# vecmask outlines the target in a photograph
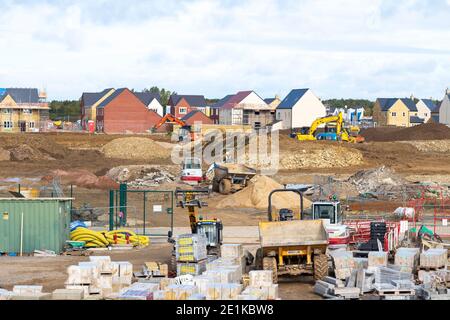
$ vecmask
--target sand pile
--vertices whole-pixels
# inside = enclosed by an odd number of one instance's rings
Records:
[[[286,152],[280,156],[280,167],[284,169],[315,168],[324,168],[345,167],[363,164],[363,154],[358,150],[328,145],[323,147],[322,149],[311,149],[313,150],[300,149],[296,152]]]
[[[164,158],[168,158],[171,154],[170,150],[162,146],[151,139],[147,138],[135,137],[128,137],[122,138],[115,139],[108,143],[102,147],[101,151],[107,158],[126,159],[146,160],[150,160]]]
[[[441,140],[450,139],[450,128],[445,125],[441,124],[431,123],[424,124],[407,128],[371,128],[363,130],[360,134],[368,141],[400,141],[423,140]]]
[[[220,201],[216,207],[220,209],[227,208],[247,208],[268,209],[268,197],[271,191],[284,188],[283,186],[267,176],[256,176],[251,180],[249,181],[249,185],[241,191],[228,196],[224,199]],[[278,209],[287,208],[300,208],[299,202],[300,202],[299,196],[291,192],[275,194],[272,198],[273,207]],[[311,202],[304,198],[304,208],[311,207]]]

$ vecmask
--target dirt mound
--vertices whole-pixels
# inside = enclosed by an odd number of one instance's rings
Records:
[[[361,134],[368,141],[400,141],[423,140],[441,140],[450,139],[450,128],[442,124],[430,123],[424,124],[407,128],[369,128],[362,131]]]
[[[107,158],[126,159],[149,160],[164,158],[168,158],[171,153],[168,149],[163,147],[151,139],[147,138],[135,137],[127,137],[125,138],[121,138],[115,139],[108,143],[102,147],[101,151]]]
[[[394,170],[384,166],[375,169],[365,170],[359,171],[350,177],[347,182],[348,182],[355,186],[360,193],[374,192],[375,193],[382,193],[386,191],[392,187],[397,187],[407,184],[406,180],[397,174],[396,174]]]
[[[43,177],[42,180],[49,182],[51,182],[55,176],[61,178],[61,183],[68,185],[72,184],[81,187],[91,189],[102,189],[106,190],[113,189],[118,189],[119,185],[113,180],[110,177],[104,176],[99,177],[92,173],[86,170],[79,170],[66,171],[62,170],[56,170],[52,171],[50,175]]]
[[[313,168],[324,168],[345,167],[363,164],[363,154],[358,150],[343,147],[329,146],[325,146],[321,149],[313,149],[311,150],[301,149],[296,152],[283,153],[280,157],[280,164],[281,168],[286,169]]]
[[[267,176],[256,176],[250,181],[248,186],[242,190],[227,197],[219,202],[216,207],[220,209],[227,208],[247,208],[268,209],[268,197],[271,191],[278,189],[283,189],[283,186]],[[299,196],[291,192],[287,193],[279,193],[274,195],[272,199],[273,208],[274,207],[278,209],[287,208],[299,208]],[[304,209],[311,205],[310,201],[304,198]]]
[[[16,161],[30,161],[51,160],[55,160],[54,158],[42,152],[41,151],[26,144],[23,144],[11,149],[10,150],[10,154],[11,160]]]
[[[0,161],[9,161],[11,157],[11,156],[10,152],[1,148],[0,149]]]

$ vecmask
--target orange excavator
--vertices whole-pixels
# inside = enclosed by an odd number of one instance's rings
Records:
[[[191,141],[195,140],[194,139],[194,135],[190,130],[190,126],[186,124],[183,120],[177,118],[171,114],[169,113],[168,113],[152,128],[154,132],[164,124],[168,123],[169,124],[176,124],[180,126],[181,128],[186,130],[190,132]]]

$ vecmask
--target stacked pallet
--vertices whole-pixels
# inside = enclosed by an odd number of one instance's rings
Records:
[[[420,249],[418,248],[398,248],[395,254],[395,259],[394,263],[395,265],[400,267],[400,271],[409,273],[413,273],[416,271],[419,261]]]
[[[67,270],[68,274],[68,278],[65,283],[65,288],[69,290],[83,290],[83,298],[106,298],[113,294],[118,292],[125,286],[131,285],[133,273],[132,264],[126,261],[120,262],[112,262],[109,256],[90,256],[90,262],[81,262],[77,265],[69,266]],[[60,293],[57,293],[56,297],[64,298],[64,294]]]
[[[420,268],[423,269],[437,269],[446,267],[447,263],[448,255],[448,250],[446,249],[442,249],[435,248],[431,249],[426,250],[428,251],[423,251],[420,255]]]
[[[199,275],[206,270],[207,256],[207,239],[204,235],[198,234],[185,234],[177,236],[175,248],[176,250],[177,270],[177,276],[185,275],[189,274],[194,276]]]
[[[250,300],[252,297],[258,300],[274,300],[278,299],[278,284],[273,284],[273,275],[271,270],[255,270],[249,272],[249,284],[238,298],[240,300]]]
[[[17,285],[13,287],[12,293],[10,296],[10,300],[50,300],[52,295],[50,294],[52,293],[46,293],[42,292],[42,286],[30,285]]]
[[[379,251],[370,251],[368,255],[368,267],[374,267],[387,266],[388,258],[388,254],[387,252]]]

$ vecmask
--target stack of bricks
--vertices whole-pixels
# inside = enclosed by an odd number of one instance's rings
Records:
[[[437,269],[446,267],[448,260],[448,250],[446,249],[441,249],[435,248],[433,249],[428,249],[427,251],[423,251],[420,255],[420,268],[425,269]]]
[[[338,251],[332,252],[331,255],[333,259],[335,276],[337,279],[344,280],[349,277],[350,277],[354,268],[355,264],[353,256],[353,253],[349,251],[339,250]]]
[[[12,300],[50,300],[52,295],[50,294],[52,293],[43,293],[42,291],[43,287],[42,286],[30,285],[17,285],[13,287],[12,294],[10,298]]]
[[[175,248],[176,250],[177,270],[177,276],[185,275],[189,274],[194,276],[199,275],[206,270],[207,256],[207,240],[205,236],[200,234],[185,234],[177,236]]]
[[[395,259],[394,263],[395,265],[400,267],[400,271],[403,272],[411,273],[415,273],[416,270],[418,265],[419,259],[420,249],[418,248],[398,248],[395,254]]]

